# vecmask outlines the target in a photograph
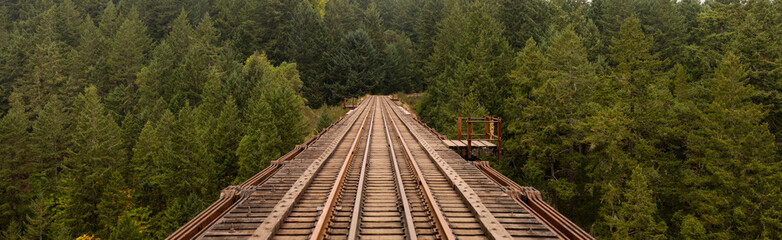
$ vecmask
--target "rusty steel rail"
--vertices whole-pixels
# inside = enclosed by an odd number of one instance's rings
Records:
[[[358,133],[351,146],[348,154],[344,160],[334,184],[331,189],[330,193],[324,205],[324,208],[314,228],[311,239],[321,240],[326,238],[326,230],[329,224],[329,220],[333,214],[335,205],[337,202],[338,195],[342,192],[348,171],[355,156],[359,141],[363,133],[363,130],[365,126],[366,118],[359,129]],[[369,148],[370,137],[367,137],[367,143],[365,153]],[[374,123],[374,117],[370,121],[370,130]],[[368,116],[374,116],[375,108],[372,108],[372,112]],[[371,131],[367,134],[371,137]],[[366,161],[366,155],[364,155],[364,161]]]
[[[384,108],[384,112],[389,115],[390,125],[393,127],[397,137],[401,143],[405,154],[405,157],[409,165],[411,165],[420,190],[424,193],[425,197],[424,199],[429,210],[434,213],[430,213],[435,222],[437,230],[441,239],[456,239],[455,235],[437,202],[428,183],[427,182],[420,167],[414,159],[414,157],[402,135],[394,119],[390,117],[390,113],[387,112],[387,108]]]
[[[206,229],[213,224],[215,219],[217,219],[238,201],[240,191],[234,186],[229,186],[222,191],[218,200],[200,213],[198,215],[169,236],[165,239],[191,239],[196,237],[202,230]]]
[[[270,165],[241,184],[225,188],[217,201],[171,235],[167,239],[191,239],[198,238],[221,239],[373,239],[377,238],[410,239],[458,239],[472,238],[491,239],[530,238],[551,240],[558,239],[595,239],[542,201],[538,191],[533,188],[520,186],[482,161],[466,161],[437,139],[441,136],[418,120],[407,115],[387,97],[372,96],[328,128],[274,161]]]
[[[242,194],[254,189],[252,187],[260,185],[273,175],[282,167],[284,163],[293,159],[300,153],[334,126],[343,121],[344,117],[340,117],[337,121],[333,123],[318,134],[313,136],[303,144],[295,146],[295,148],[277,159],[271,162],[269,166],[256,174],[238,186],[229,186],[222,190],[219,199],[209,206],[184,225],[167,237],[166,240],[192,239],[197,237],[205,230],[215,223],[215,220],[226,214],[231,209],[244,200],[250,194]]]
[[[596,239],[586,232],[543,201],[539,191],[531,187],[525,187],[518,184],[497,171],[490,166],[488,161],[480,161],[473,164],[497,184],[506,188],[509,195],[515,200],[527,208],[552,229],[556,233],[565,239],[582,240],[591,240]]]
[[[269,166],[256,174],[238,186],[230,186],[225,188],[221,193],[219,199],[204,210],[179,229],[165,239],[191,239],[196,237],[204,230],[210,227],[214,222],[214,220],[225,214],[228,210],[233,208],[235,204],[241,202],[241,193],[247,191],[252,186],[257,186],[261,184],[266,180],[277,172],[285,162],[294,158],[313,142],[319,138],[329,129],[343,119],[340,119],[320,133],[312,137],[303,144],[297,145],[294,149],[277,159],[271,162]]]
[[[294,184],[276,206],[272,209],[273,214],[265,219],[263,223],[257,228],[250,238],[254,240],[263,239],[270,239],[274,231],[279,228],[284,218],[290,213],[295,202],[300,198],[305,186],[310,184],[316,172],[320,171],[323,164],[335,151],[338,143],[342,141],[345,135],[349,132],[350,126],[348,126],[343,131],[337,141],[332,143],[307,169],[304,174]],[[359,130],[355,139],[353,145],[357,144],[367,120],[370,114],[365,114],[361,123]],[[352,126],[364,112],[365,108],[360,111],[356,111],[357,116],[353,121]],[[355,149],[355,146],[350,147]]]
[[[354,202],[354,205],[349,228],[348,240],[354,240],[358,238],[359,221],[361,206],[362,201],[364,192],[363,186],[365,186],[366,176],[370,146],[374,123],[374,117],[376,109],[377,108],[373,108],[372,114],[372,118],[366,140],[364,152],[362,160],[361,167],[360,177],[357,189],[356,198]],[[350,165],[345,165],[346,168]],[[377,102],[374,104],[377,105]]]
[[[402,203],[402,209],[404,214],[405,226],[407,230],[408,239],[412,240],[416,240],[418,239],[410,205],[403,182],[399,165],[397,161],[396,153],[394,149],[393,144],[389,130],[389,125],[386,119],[386,114],[385,108],[381,108],[382,117],[384,126],[384,130],[386,134],[386,138],[390,153],[394,169],[396,181],[396,185],[399,193],[399,197]]]
[[[480,224],[485,231],[487,236],[492,239],[512,239],[511,235],[505,227],[493,216],[489,210],[481,201],[475,192],[454,170],[424,139],[420,134],[413,130],[411,126],[405,121],[403,121],[398,109],[391,108],[396,115],[425,151],[424,152],[435,162],[435,166],[444,174],[447,176],[447,179],[454,188],[458,190],[459,195],[478,219]]]

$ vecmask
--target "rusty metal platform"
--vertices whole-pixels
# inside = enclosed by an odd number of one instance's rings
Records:
[[[217,201],[167,239],[459,239],[594,239],[542,201],[534,189],[519,186],[492,169],[486,162],[467,161],[449,147],[455,144],[413,118],[388,97],[372,96],[364,100],[337,122],[319,135],[299,146],[241,185],[227,187]],[[474,142],[473,146],[491,147],[490,143]]]
[[[472,140],[469,144],[467,140],[452,140],[444,139],[442,141],[444,145],[460,154],[462,156],[468,156],[466,152],[468,151],[468,144],[472,145],[470,148],[472,152],[471,156],[494,156],[498,155],[498,146],[490,141],[486,140]]]

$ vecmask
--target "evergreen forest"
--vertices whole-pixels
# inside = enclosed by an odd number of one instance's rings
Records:
[[[516,182],[539,189],[547,202],[585,230],[599,239],[782,239],[782,1],[760,0],[189,0],[0,0],[0,239],[163,239],[217,199],[222,188],[240,183],[340,117],[342,99],[372,94],[421,93],[404,97],[422,120],[443,134],[456,137],[456,116],[497,116],[503,119],[504,158],[484,158]]]

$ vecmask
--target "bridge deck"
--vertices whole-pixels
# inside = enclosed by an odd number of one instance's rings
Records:
[[[541,201],[536,190],[519,186],[490,168],[487,163],[466,161],[429,129],[416,121],[387,97],[369,97],[327,130],[280,159],[242,185],[226,188],[218,201],[170,236],[169,239],[375,239],[590,239],[589,235]]]

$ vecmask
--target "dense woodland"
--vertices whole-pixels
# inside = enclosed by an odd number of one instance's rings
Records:
[[[610,239],[782,239],[782,60],[782,2],[766,0],[590,0],[119,0],[13,0],[0,2],[0,235],[5,239],[163,239],[215,200],[223,187],[243,181],[314,132],[330,124],[338,116],[323,105],[339,103],[345,97],[402,92],[424,92],[415,107],[420,117],[442,133],[455,134],[455,116],[499,115],[504,121],[504,160],[489,159],[494,166],[523,185],[538,187],[548,202],[594,236]]]

